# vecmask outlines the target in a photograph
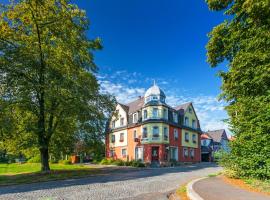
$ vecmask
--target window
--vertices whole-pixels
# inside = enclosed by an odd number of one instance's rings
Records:
[[[124,140],[124,133],[120,133],[120,142],[123,142]]]
[[[153,137],[159,137],[159,127],[158,126],[154,126],[153,129]]]
[[[145,111],[144,109],[143,114],[144,119],[147,119],[148,116],[146,115],[148,114],[146,109]]]
[[[124,124],[124,118],[120,118],[120,126],[123,126]]]
[[[184,125],[189,126],[189,118],[187,117],[185,117]]]
[[[176,147],[170,147],[170,159],[172,159],[176,161],[178,161],[178,148]]]
[[[193,148],[191,148],[190,151],[190,157],[193,158],[194,158],[195,154],[195,152]]]
[[[152,96],[152,100],[158,100],[158,97],[156,96]]]
[[[192,109],[193,108],[189,107],[189,113],[192,113]]]
[[[192,120],[192,128],[196,128],[196,120]]]
[[[115,128],[115,121],[112,121],[112,128]]]
[[[178,130],[176,129],[174,129],[174,139],[177,140],[178,140]]]
[[[111,135],[111,142],[114,143],[115,141],[115,135]]]
[[[163,109],[163,118],[166,119],[168,118],[168,114],[167,109]]]
[[[122,149],[121,153],[122,155],[122,157],[126,157],[127,155],[127,149]]]
[[[163,103],[165,103],[165,98],[164,97],[160,97],[160,101]]]
[[[109,155],[109,157],[114,157],[115,155],[115,150],[110,150]]]
[[[147,127],[144,127],[143,130],[143,138],[147,138]]]
[[[143,147],[136,147],[135,150],[135,160],[141,160],[142,162],[143,158]]]
[[[158,108],[153,108],[153,118],[157,118],[158,116]]]
[[[173,112],[173,122],[178,123],[178,118],[177,113]]]
[[[202,140],[202,146],[207,146],[207,140],[205,139],[206,140]]]
[[[183,155],[184,157],[188,157],[188,150],[189,149],[185,148],[183,150]]]
[[[164,140],[168,140],[168,128],[166,127],[164,127]]]
[[[196,143],[196,135],[194,134],[193,133],[192,138],[193,143]]]
[[[138,131],[134,130],[133,135],[134,139],[137,138],[137,132]]]
[[[189,140],[189,133],[187,132],[185,132],[185,141],[188,142]]]
[[[135,113],[133,115],[133,123],[137,123],[138,121],[138,115],[139,114]]]

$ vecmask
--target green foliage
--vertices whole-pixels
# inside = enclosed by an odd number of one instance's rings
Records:
[[[70,165],[71,163],[71,161],[69,160],[59,160],[58,162],[59,164]]]
[[[236,139],[231,144],[231,151],[229,155],[226,155],[226,160],[221,161],[226,168],[240,177],[252,177],[262,179],[270,178],[270,122],[270,43],[270,1],[266,0],[247,0],[239,1],[207,0],[210,9],[219,11],[225,8],[225,14],[230,15],[230,19],[215,27],[209,35],[209,41],[207,45],[207,53],[208,61],[212,67],[216,67],[220,63],[227,61],[229,70],[218,73],[222,79],[222,91],[221,98],[229,103],[226,109],[229,115],[229,122]]]
[[[141,167],[145,167],[145,164],[140,161],[133,160],[129,161],[124,161],[120,159],[116,159],[116,160],[108,158],[110,159],[108,159],[105,158],[101,160],[100,164],[105,165],[110,165],[125,166]]]
[[[105,122],[115,106],[115,98],[99,93],[99,85],[95,76],[97,70],[93,58],[93,51],[101,49],[100,39],[89,40],[86,36],[89,24],[85,11],[81,10],[69,0],[45,0],[41,1],[30,0],[26,1],[12,1],[8,4],[0,5],[0,88],[0,148],[19,155],[25,150],[38,149],[42,157],[42,171],[50,170],[48,161],[50,152],[57,159],[62,159],[63,155],[71,153],[74,149],[75,143],[82,140],[87,136],[93,141],[100,141],[105,128]]]
[[[26,161],[29,163],[40,163],[41,162],[40,157],[41,156],[37,155],[33,157]]]

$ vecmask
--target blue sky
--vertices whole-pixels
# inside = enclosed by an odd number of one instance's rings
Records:
[[[99,74],[98,76],[101,86],[103,92],[108,92],[116,96],[120,102],[125,103],[135,99],[142,94],[153,84],[153,79],[162,88],[167,96],[167,103],[173,106],[189,101],[192,101],[198,114],[201,124],[203,130],[226,128],[228,126],[221,121],[227,118],[227,114],[224,110],[225,103],[217,101],[217,97],[220,92],[221,80],[216,74],[220,70],[227,70],[225,65],[212,69],[206,61],[206,51],[205,46],[208,40],[207,35],[211,30],[215,26],[222,22],[226,17],[220,12],[211,12],[204,1],[192,0],[187,1],[179,0],[108,0],[93,0],[91,1],[76,1],[81,9],[85,9],[90,20],[91,24],[88,34],[89,38],[93,38],[100,37],[104,46],[103,50],[95,53],[95,61],[99,68]]]
[[[167,96],[167,103],[173,106],[190,101],[192,101],[197,112],[203,130],[226,128],[228,126],[221,121],[227,118],[227,114],[224,110],[225,103],[217,101],[217,97],[220,92],[221,80],[216,75],[219,70],[227,70],[225,65],[212,69],[206,61],[206,51],[205,46],[208,40],[207,35],[213,28],[224,20],[225,16],[220,12],[213,12],[209,10],[204,0],[190,0],[186,1],[180,0],[108,0],[75,1],[80,8],[85,10],[90,20],[90,29],[87,34],[89,38],[93,38],[100,37],[104,48],[100,51],[95,52],[95,61],[99,69],[98,78],[101,85],[102,92],[108,92],[116,96],[119,102],[126,103],[143,95],[146,90],[153,84],[153,79],[162,88]],[[1,3],[6,1],[0,0]]]

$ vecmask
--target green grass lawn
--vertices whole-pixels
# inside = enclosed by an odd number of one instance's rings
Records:
[[[64,179],[85,177],[100,173],[100,170],[86,166],[82,165],[72,165],[54,164],[50,164],[51,172],[45,174],[40,172],[40,163],[33,163],[17,164],[13,164],[0,164],[0,186],[19,184],[25,183],[29,183],[47,181]]]

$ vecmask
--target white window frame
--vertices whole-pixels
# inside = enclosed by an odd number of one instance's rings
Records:
[[[192,128],[196,128],[195,129],[197,128],[196,121],[197,120],[192,119]]]
[[[136,158],[136,148],[141,148],[142,150],[142,157],[141,161],[144,161],[144,147],[142,146],[135,146],[134,149],[134,159],[136,160],[140,160]]]
[[[121,132],[119,138],[119,142],[124,142],[125,140],[125,133],[123,132]],[[121,136],[123,135],[123,140],[121,140]]]
[[[185,132],[184,137],[186,138],[184,138],[186,142],[189,142],[190,141],[189,134],[188,132]],[[188,135],[188,139],[187,140],[186,135]]]
[[[115,138],[115,134],[112,134],[110,140],[111,143],[115,143],[116,139]],[[114,138],[114,141],[111,139]]]
[[[185,126],[189,126],[189,117],[185,117],[184,120],[184,124]]]
[[[158,114],[159,109],[155,107],[152,109],[152,117],[154,118],[158,118],[158,116],[159,112]],[[156,113],[156,115],[153,114]],[[153,112],[156,111],[158,112]]]
[[[138,121],[138,113],[134,113],[133,116],[133,123],[137,123]]]
[[[111,126],[113,127],[111,128],[115,128],[116,122],[117,121],[113,120]]]
[[[123,157],[127,157],[127,148],[122,148],[121,151],[121,156]],[[125,150],[126,154],[124,156],[123,154],[123,150]]]
[[[148,112],[146,108],[144,111],[143,109],[143,118],[145,121],[148,117]]]
[[[142,134],[142,138],[147,138],[148,136],[148,131],[147,127],[143,127]],[[145,135],[146,132],[146,137],[144,137]],[[144,131],[145,130],[147,131]]]
[[[187,158],[189,154],[188,149],[189,148],[185,147],[183,149],[183,157],[186,158]],[[186,153],[187,151],[187,155]]]
[[[160,135],[159,127],[157,126],[153,126],[152,129],[152,136],[155,137],[159,137]],[[157,130],[157,133],[154,133],[154,130]]]

